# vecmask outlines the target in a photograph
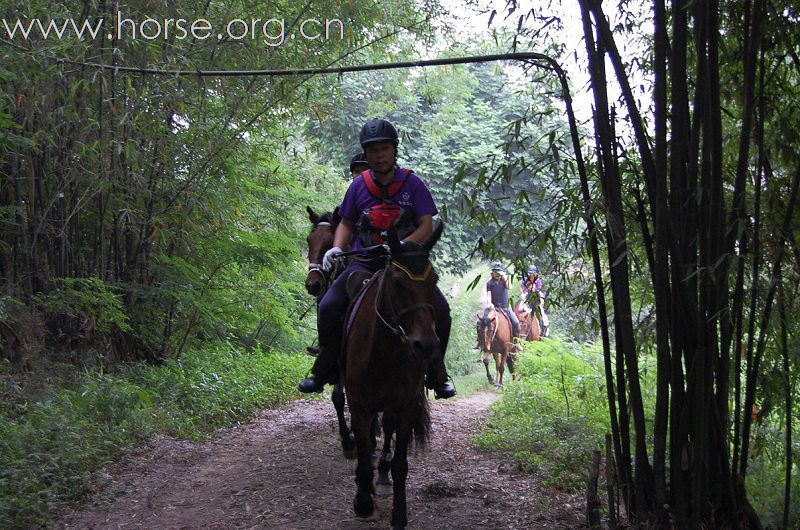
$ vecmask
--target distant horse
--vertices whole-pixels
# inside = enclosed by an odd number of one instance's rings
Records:
[[[305,282],[305,286],[308,293],[316,297],[317,303],[322,298],[333,280],[334,271],[325,271],[322,267],[322,261],[325,253],[332,247],[335,231],[340,219],[337,206],[333,212],[317,214],[312,208],[307,206],[309,217],[313,225],[311,231],[307,237],[309,266]],[[344,389],[341,383],[333,384],[333,390],[331,396],[336,412],[340,438],[344,456],[349,459],[354,459],[356,455],[356,449],[355,440],[345,417],[345,398]],[[383,455],[390,454],[391,435],[384,437]],[[381,475],[379,482],[384,485],[390,484],[385,470]],[[379,426],[377,420],[373,426],[373,437],[377,437]],[[383,429],[388,432],[391,428],[391,424],[387,423]]]
[[[541,332],[539,322],[535,314],[527,305],[520,302],[515,307],[515,312],[520,323],[520,336],[524,338],[527,341],[541,341]]]
[[[497,386],[502,386],[505,366],[507,363],[513,378],[512,330],[511,324],[507,316],[490,304],[475,315],[478,321],[477,331],[478,339],[483,355],[482,361],[485,367],[488,382]],[[489,354],[493,355],[496,368],[496,377],[492,377],[489,370]]]
[[[373,468],[369,459],[375,443],[370,436],[370,424],[379,411],[384,411],[384,418],[390,417],[395,423],[395,452],[391,462],[393,489],[392,528],[404,528],[407,523],[406,482],[408,471],[407,453],[412,436],[419,445],[424,445],[429,437],[430,419],[427,399],[422,389],[428,364],[439,352],[440,343],[434,328],[435,287],[438,278],[429,261],[430,250],[441,235],[444,226],[440,223],[430,238],[422,245],[407,242],[401,246],[394,228],[390,226],[385,267],[374,275],[352,309],[345,350],[344,382],[358,453],[356,473],[357,490],[353,505],[356,516],[363,519],[377,519],[373,482]]]

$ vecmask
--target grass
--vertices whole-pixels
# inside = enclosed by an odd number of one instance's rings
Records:
[[[510,456],[521,469],[534,474],[547,486],[563,491],[574,492],[583,487],[592,451],[602,446],[608,415],[601,366],[596,365],[601,358],[594,349],[553,338],[541,342],[527,343],[526,351],[517,355],[517,381],[506,385],[499,400],[492,407],[491,414],[475,441],[478,448],[502,452]]]

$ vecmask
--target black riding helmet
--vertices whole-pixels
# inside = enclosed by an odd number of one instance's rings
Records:
[[[369,167],[369,163],[366,159],[366,156],[364,152],[360,152],[352,157],[350,164],[350,171],[353,172],[359,165]]]
[[[390,122],[384,119],[369,119],[363,126],[359,135],[359,140],[362,148],[367,144],[376,142],[387,141],[392,141],[396,147],[399,142],[399,137],[396,129]]]

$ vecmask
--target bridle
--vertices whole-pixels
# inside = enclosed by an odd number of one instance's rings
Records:
[[[319,274],[320,278],[321,278],[322,288],[320,292],[317,296],[318,299],[324,295],[328,288],[331,282],[331,275],[333,271],[325,271],[320,263],[316,263],[310,262],[308,266],[308,274],[315,273]],[[321,221],[314,225],[312,232],[320,226],[333,226],[331,222]]]
[[[497,322],[497,315],[498,311],[487,306],[484,310],[483,318],[481,318],[480,327],[483,333],[484,341],[484,348],[486,343],[486,336],[488,331],[491,326],[491,321],[486,322],[488,313],[491,310],[495,311],[495,322]],[[495,340],[499,325],[495,324],[492,335],[488,342],[491,345]]]

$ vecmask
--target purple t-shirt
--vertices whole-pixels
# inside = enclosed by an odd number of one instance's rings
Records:
[[[521,286],[522,288],[522,294],[523,300],[535,305],[539,304],[538,300],[528,300],[533,293],[540,292],[539,296],[543,296],[542,289],[542,282],[541,278],[537,277],[535,281],[531,282],[529,278],[522,280]]]
[[[420,177],[412,172],[407,175],[405,182],[397,192],[390,200],[413,214],[415,220],[426,215],[436,215],[438,212],[430,191]],[[363,174],[356,177],[351,183],[340,206],[339,212],[342,218],[350,221],[355,224],[365,210],[383,202],[370,193],[365,183]],[[395,166],[395,172],[392,182],[402,180],[403,174],[399,166]],[[363,248],[358,238],[354,237],[350,247],[354,250]],[[371,175],[375,175],[370,169]]]

